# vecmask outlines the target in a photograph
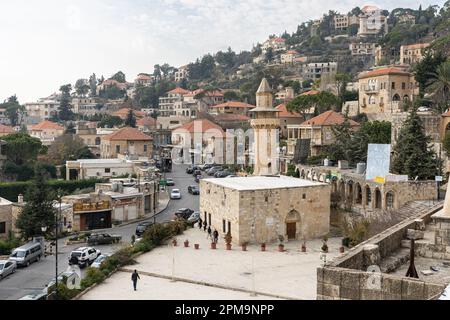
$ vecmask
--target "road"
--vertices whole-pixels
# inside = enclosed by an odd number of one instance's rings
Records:
[[[11,275],[0,281],[0,300],[16,300],[34,291],[43,289],[50,280],[55,277],[55,256],[48,256],[39,262],[33,263],[30,267],[18,269],[15,274]],[[175,211],[180,208],[190,208],[195,211],[199,211],[199,196],[190,195],[187,191],[188,185],[196,185],[193,176],[185,173],[186,165],[174,165],[172,173],[166,173],[167,177],[172,178],[175,182],[175,186],[167,188],[180,188],[183,199],[177,200],[171,200],[166,209],[156,216],[156,222],[164,222],[172,219]],[[100,245],[95,247],[103,253],[110,254],[124,245],[131,243],[131,237],[135,232],[137,222],[130,224],[113,228],[109,231],[114,234],[118,234],[122,236],[122,243],[117,245]],[[58,244],[59,248],[58,253],[58,273],[64,272],[68,267],[68,256],[72,250],[83,245],[64,245],[64,239],[59,239]]]

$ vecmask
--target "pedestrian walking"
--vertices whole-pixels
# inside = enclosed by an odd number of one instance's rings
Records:
[[[212,235],[212,231],[210,226],[209,225],[207,232],[208,232],[207,236],[207,240],[208,238],[212,238],[210,239],[213,240]]]
[[[203,222],[201,218],[199,218],[198,222],[198,226],[201,231],[202,228],[202,222]]]
[[[219,235],[218,231],[215,229],[213,233],[213,239],[214,243],[216,243],[217,245]]]
[[[138,276],[137,270],[133,270],[135,271],[133,272],[131,277],[133,284],[134,291],[138,290],[137,289],[136,286],[137,288],[137,280],[140,279],[139,274]]]
[[[205,220],[203,223],[203,228],[205,232],[207,229],[207,223]]]

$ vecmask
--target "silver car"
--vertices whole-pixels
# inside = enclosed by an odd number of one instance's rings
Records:
[[[17,268],[17,265],[15,261],[5,260],[0,260],[0,280],[15,272]]]

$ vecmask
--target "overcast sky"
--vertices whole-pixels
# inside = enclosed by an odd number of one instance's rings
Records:
[[[390,10],[399,7],[418,8],[420,3],[424,8],[431,4],[443,5],[444,0],[418,1],[408,0],[363,2],[351,0],[247,0],[133,0],[126,1],[110,0],[43,0],[37,1],[13,0],[0,0],[0,101],[13,94],[17,94],[21,103],[30,102],[57,91],[61,84],[73,83],[79,78],[86,78],[94,72],[107,78],[120,69],[125,73],[129,82],[140,72],[152,73],[154,64],[168,63],[175,66],[184,65],[202,55],[231,47],[236,51],[251,49],[253,44],[264,41],[269,34],[279,34],[286,30],[290,32],[295,31],[298,24],[321,16],[330,9],[344,13],[356,6],[371,4]]]

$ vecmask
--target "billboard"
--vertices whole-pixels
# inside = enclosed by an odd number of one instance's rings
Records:
[[[368,147],[367,165],[366,174],[366,180],[372,180],[378,177],[385,177],[389,174],[390,162],[391,144],[369,144]]]

